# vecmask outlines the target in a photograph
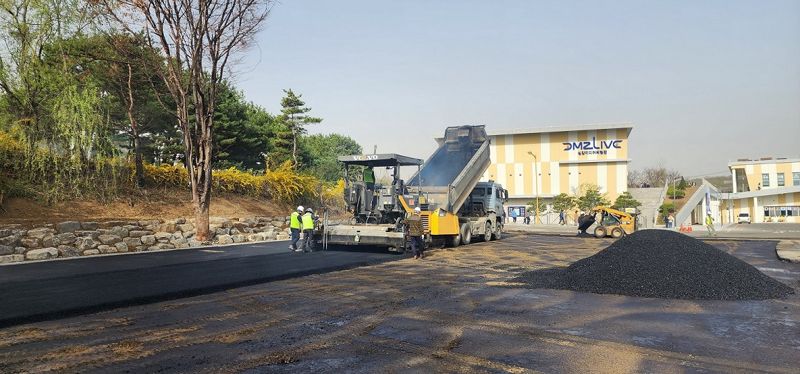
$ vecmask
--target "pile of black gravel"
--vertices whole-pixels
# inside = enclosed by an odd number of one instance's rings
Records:
[[[754,267],[735,257],[704,242],[676,232],[661,230],[643,230],[617,240],[614,244],[592,256],[578,261],[565,268],[546,269],[526,273],[515,280],[531,288],[563,289],[602,294],[614,294],[653,298],[727,300],[760,300],[784,297],[793,292],[792,288],[765,275]]]

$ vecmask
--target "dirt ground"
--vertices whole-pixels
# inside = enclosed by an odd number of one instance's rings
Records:
[[[94,221],[148,219],[158,218],[167,219],[183,217],[190,217],[194,215],[189,191],[176,189],[158,190],[150,189],[137,196],[124,197],[108,203],[90,200],[68,201],[49,206],[36,200],[15,198],[3,202],[4,211],[0,209],[0,224],[7,223],[33,224],[61,222],[67,220],[83,220]],[[210,216],[237,217],[270,216],[288,214],[285,207],[279,206],[269,200],[233,194],[217,194],[212,197]]]
[[[481,243],[455,249],[432,251],[425,260],[405,259],[373,266],[246,287],[213,294],[9,328],[0,331],[0,372],[190,372],[194,373],[329,372],[610,372],[795,372],[800,364],[800,295],[781,300],[735,302],[666,300],[524,288],[508,282],[522,272],[532,269],[565,265],[608,246],[609,240],[517,235],[498,242]],[[797,289],[800,265],[778,262],[774,257],[775,242],[714,242],[718,245]]]

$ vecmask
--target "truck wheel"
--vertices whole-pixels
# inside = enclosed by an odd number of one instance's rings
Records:
[[[607,234],[605,227],[601,226],[599,226],[594,230],[594,234],[596,238],[605,238]]]
[[[492,227],[490,222],[486,222],[484,234],[482,237],[482,238],[484,242],[488,242],[491,240],[492,234]]]
[[[625,233],[621,228],[617,227],[616,227],[611,230],[611,236],[616,239],[623,237],[625,234]]]
[[[471,228],[469,223],[464,223],[461,227],[460,234],[461,240],[461,244],[464,245],[469,245],[471,242]]]
[[[496,232],[495,230],[492,234],[492,240],[500,240],[502,237],[502,233],[503,227],[502,225],[498,223],[496,227]]]
[[[460,234],[458,235],[454,235],[449,238],[448,243],[447,243],[449,247],[459,247],[457,246],[461,245],[461,238]]]

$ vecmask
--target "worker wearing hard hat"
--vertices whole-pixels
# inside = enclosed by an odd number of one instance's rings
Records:
[[[311,252],[313,245],[313,233],[315,222],[313,214],[313,210],[311,208],[307,208],[301,219],[302,228],[303,236],[303,243],[302,248],[303,252]]]
[[[406,232],[410,241],[412,251],[415,259],[420,259],[424,257],[424,243],[423,239],[424,231],[420,214],[421,210],[419,207],[415,207],[411,215],[405,220]]]
[[[302,225],[301,220],[301,216],[304,212],[304,206],[298,206],[296,210],[290,216],[290,221],[291,243],[289,249],[293,251],[298,251],[297,243],[300,238],[301,229]]]
[[[709,237],[710,236],[716,236],[716,231],[714,227],[714,220],[710,212],[706,215],[705,221],[705,225],[707,229]]]

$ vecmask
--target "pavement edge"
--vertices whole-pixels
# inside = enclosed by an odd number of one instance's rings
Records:
[[[790,262],[795,263],[800,263],[800,240],[782,240],[777,243],[776,250],[777,257],[781,260]]]

